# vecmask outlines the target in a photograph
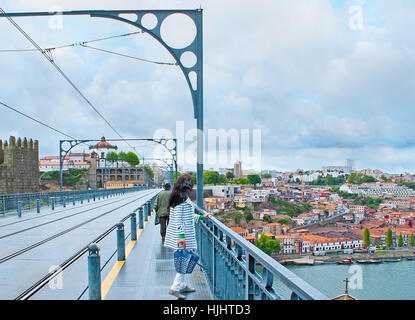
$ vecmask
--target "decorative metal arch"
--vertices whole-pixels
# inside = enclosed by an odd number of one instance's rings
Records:
[[[185,77],[191,93],[193,104],[194,117],[197,121],[197,203],[199,207],[203,208],[203,32],[202,9],[197,9],[193,10],[83,10],[79,11],[47,12],[38,12],[0,13],[0,17],[20,17],[35,16],[72,15],[88,15],[91,17],[97,17],[117,20],[137,27],[150,35],[166,48],[173,57],[178,65],[181,69]],[[192,43],[184,48],[176,48],[172,47],[165,42],[161,35],[161,26],[167,17],[174,14],[183,14],[192,19],[196,27],[196,36]],[[197,60],[195,65],[190,67],[185,67],[181,60],[182,54],[189,51],[195,55]],[[157,19],[157,23],[155,27],[151,29],[144,27],[142,23],[142,18],[148,14],[153,14]],[[130,20],[120,15],[135,14],[138,19]],[[195,74],[197,82],[192,84],[191,78],[191,74]]]
[[[172,157],[172,163],[171,167],[172,167],[171,171],[173,172],[173,164],[175,169],[176,178],[177,180],[177,138],[163,138],[159,139],[145,138],[139,138],[137,139],[107,139],[104,141],[120,141],[118,142],[127,141],[149,141],[157,143],[163,146],[169,152]],[[73,148],[83,143],[101,141],[97,139],[88,139],[86,140],[60,140],[59,145],[59,153],[60,175],[60,191],[62,194],[63,184],[63,163],[65,158],[70,152]],[[174,141],[174,146],[170,147],[168,145],[170,141]],[[65,142],[69,144],[68,146],[65,146]]]

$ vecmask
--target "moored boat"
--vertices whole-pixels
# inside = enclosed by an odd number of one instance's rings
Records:
[[[340,264],[348,265],[353,263],[352,259],[350,258],[346,259],[340,260],[335,263]]]
[[[369,259],[367,260],[357,260],[358,263],[365,264],[380,263],[383,261],[376,259]]]

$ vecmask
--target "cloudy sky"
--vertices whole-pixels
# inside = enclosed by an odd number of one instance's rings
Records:
[[[204,10],[204,103],[205,129],[261,130],[261,169],[295,170],[299,168],[318,169],[325,165],[342,165],[347,158],[355,160],[357,169],[376,168],[389,172],[415,172],[415,136],[413,128],[415,117],[415,19],[415,2],[411,0],[327,0],[187,1],[79,0],[50,0],[27,1],[7,0],[1,3],[5,11],[45,11],[58,6],[64,10],[101,9],[197,8],[201,5]],[[53,51],[53,58],[108,120],[126,138],[152,137],[158,129],[170,130],[175,136],[177,121],[183,121],[186,132],[195,127],[191,97],[183,75],[177,66],[155,65],[78,47]],[[0,100],[73,136],[86,139],[117,138],[115,134],[64,80],[39,52],[0,53]],[[15,18],[16,22],[42,47],[50,47],[136,31],[134,27],[112,20],[84,17],[64,17],[61,28],[51,28],[49,18]],[[34,138],[40,141],[41,155],[58,154],[58,141],[65,138],[3,107],[0,111],[0,138],[5,139],[11,135]],[[155,61],[175,62],[166,50],[147,35],[138,35],[94,43],[97,47]],[[3,17],[0,21],[0,49],[14,49],[31,48],[30,43]],[[173,40],[181,41],[190,35],[174,22],[168,31]],[[134,143],[141,154],[152,157],[152,147],[144,143]],[[228,163],[217,163],[206,167],[233,166],[230,158]],[[185,167],[192,169],[193,164],[185,163]]]

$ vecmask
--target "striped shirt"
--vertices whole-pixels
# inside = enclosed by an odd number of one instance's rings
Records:
[[[194,205],[190,198],[187,198],[186,201],[170,209],[170,214],[169,223],[167,227],[165,241],[164,245],[174,249],[178,249],[177,243],[181,238],[185,238],[186,242],[186,249],[197,249],[197,244],[195,230],[195,223],[204,218],[204,215],[201,216],[195,213]]]

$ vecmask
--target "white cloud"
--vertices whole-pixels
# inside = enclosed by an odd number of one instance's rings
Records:
[[[411,160],[415,139],[411,129],[414,116],[415,86],[413,75],[415,68],[415,41],[408,25],[412,25],[415,6],[411,1],[387,2],[364,2],[365,28],[359,31],[349,29],[347,8],[332,8],[329,1],[317,0],[243,2],[210,0],[203,3],[204,13],[205,128],[260,128],[262,132],[262,167],[294,169],[298,167],[316,168],[351,157],[358,163],[390,170],[402,169],[415,170]],[[130,137],[151,137],[158,128],[174,129],[176,120],[185,120],[186,130],[195,127],[192,103],[185,79],[177,67],[157,66],[80,48],[72,48],[53,52],[54,59],[96,106],[123,135]],[[62,130],[78,137],[116,136],[108,127],[38,53],[0,54],[0,100],[11,104]],[[57,45],[134,31],[134,27],[103,19],[65,17],[63,30],[48,30],[47,18],[16,19],[29,34],[43,46]],[[201,3],[194,1],[141,1],[133,4],[129,1],[71,1],[70,8],[67,2],[51,0],[32,1],[6,1],[6,11],[47,10],[53,5],[60,5],[64,10],[132,8],[197,8]],[[39,139],[42,154],[56,153],[57,140],[61,138],[9,111],[2,111],[0,121],[3,140],[10,132]],[[96,46],[131,55],[162,61],[173,61],[168,53],[147,34],[100,43]],[[26,48],[31,46],[4,19],[0,24],[3,48]]]

